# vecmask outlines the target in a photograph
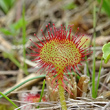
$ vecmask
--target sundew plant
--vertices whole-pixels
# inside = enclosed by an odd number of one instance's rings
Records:
[[[69,92],[66,85],[64,81],[65,79],[67,82],[67,76],[65,77],[64,73],[67,73],[67,69],[71,71],[72,68],[75,72],[75,68],[79,69],[78,68],[77,65],[80,64],[81,66],[81,61],[85,60],[85,56],[90,54],[88,51],[88,49],[85,44],[88,39],[85,39],[85,40],[82,44],[81,39],[82,39],[84,35],[81,34],[77,35],[79,28],[77,28],[77,31],[75,35],[72,35],[72,26],[74,25],[69,25],[66,31],[66,28],[61,25],[62,26],[58,29],[56,28],[54,24],[53,23],[53,27],[50,27],[50,24],[46,26],[48,34],[48,37],[45,36],[42,30],[41,30],[43,35],[43,39],[45,39],[45,42],[43,42],[35,35],[37,39],[38,39],[41,44],[42,45],[39,45],[30,39],[36,47],[31,46],[30,49],[31,49],[36,52],[30,54],[30,56],[33,56],[38,57],[32,61],[37,61],[39,66],[40,66],[40,69],[46,69],[47,73],[47,76],[51,71],[52,76],[54,76],[54,78],[52,82],[56,81],[59,91],[60,102],[62,107],[62,110],[67,110],[65,99],[64,90],[66,90]]]

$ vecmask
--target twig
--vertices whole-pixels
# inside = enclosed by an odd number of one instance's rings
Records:
[[[110,102],[109,102],[101,109],[104,110],[110,105]]]

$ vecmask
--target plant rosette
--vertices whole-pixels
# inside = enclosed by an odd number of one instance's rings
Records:
[[[34,56],[38,58],[31,60],[39,63],[35,66],[39,66],[40,68],[39,70],[43,69],[44,71],[44,68],[47,72],[48,70],[47,75],[50,73],[52,73],[52,76],[54,76],[54,78],[52,82],[54,82],[56,81],[59,91],[60,102],[62,107],[62,110],[67,110],[65,99],[64,90],[68,91],[69,92],[65,83],[64,80],[68,81],[67,74],[65,78],[64,72],[65,73],[67,73],[67,70],[71,71],[72,68],[75,72],[75,68],[79,69],[78,68],[78,64],[82,66],[81,61],[83,61],[85,60],[85,56],[90,54],[90,52],[88,52],[88,48],[90,48],[86,46],[86,42],[89,40],[87,38],[82,40],[82,39],[84,36],[85,35],[81,34],[78,35],[79,28],[77,28],[77,32],[73,35],[72,34],[72,28],[70,28],[74,25],[69,25],[66,31],[66,28],[61,25],[62,26],[58,29],[56,28],[54,24],[53,23],[53,27],[50,27],[50,24],[46,26],[48,35],[48,37],[47,38],[41,29],[43,36],[44,42],[43,42],[35,35],[37,39],[38,39],[41,45],[39,45],[35,42],[30,39],[32,42],[36,47],[31,46],[30,49],[34,51],[34,53],[31,53],[30,56]]]
[[[40,94],[36,94],[28,93],[23,93],[21,97],[21,101],[24,101],[26,103],[32,103],[39,102],[40,98]],[[28,110],[32,109],[32,105],[30,104],[26,104],[26,105],[22,104],[21,107],[22,105],[24,106],[20,109],[23,110]],[[41,98],[43,99],[41,100],[42,102],[46,102],[46,100],[45,96]]]

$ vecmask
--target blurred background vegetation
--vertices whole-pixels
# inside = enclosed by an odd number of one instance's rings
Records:
[[[100,62],[102,54],[102,46],[106,43],[110,41],[110,0],[0,0],[0,91],[3,92],[7,90],[9,88],[13,86],[26,76],[31,74],[35,72],[40,67],[33,68],[36,64],[30,60],[34,58],[26,55],[26,54],[31,53],[31,50],[26,47],[33,45],[29,40],[30,38],[34,41],[38,43],[40,43],[39,42],[34,35],[34,32],[42,41],[42,35],[41,31],[41,27],[46,35],[47,35],[46,28],[46,24],[50,23],[52,27],[52,23],[56,23],[55,24],[58,29],[61,25],[61,24],[65,25],[65,26],[74,24],[72,32],[76,32],[78,26],[80,29],[80,33],[83,33],[91,39],[94,32],[93,23],[93,7],[95,3],[96,5],[96,25],[95,29],[96,35],[96,52],[95,56],[96,62],[96,69],[95,71],[97,76],[97,70],[99,70]],[[102,94],[104,91],[103,87],[104,88],[101,84],[106,83],[106,87],[107,86],[109,85],[109,81],[107,82],[104,80],[108,77],[104,77],[104,78],[100,83],[100,89]],[[13,110],[13,108],[12,107],[8,108],[2,104],[2,100],[0,98],[0,110]],[[107,75],[109,72],[110,63],[107,65],[102,64],[103,72],[107,71]],[[91,66],[93,62],[91,60],[89,65],[88,65],[90,76],[91,79],[92,71],[91,73],[92,66]],[[82,74],[87,74],[87,70],[85,73],[81,68]],[[17,98],[14,94],[11,98]],[[6,105],[10,104],[7,101]],[[108,86],[107,88],[104,90],[108,90]],[[28,88],[32,88],[32,84],[31,87]],[[37,84],[40,85],[41,87],[41,84]]]

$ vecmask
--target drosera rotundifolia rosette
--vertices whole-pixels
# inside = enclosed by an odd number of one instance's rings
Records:
[[[32,61],[36,61],[40,62],[37,64],[41,67],[39,68],[48,71],[47,74],[47,75],[51,72],[54,77],[53,81],[52,82],[56,81],[59,91],[60,102],[62,107],[62,110],[67,110],[64,93],[64,90],[67,90],[67,86],[65,85],[64,80],[67,80],[67,76],[65,77],[64,73],[67,73],[67,70],[70,70],[70,72],[72,67],[75,72],[75,67],[78,69],[77,65],[80,64],[81,66],[81,61],[84,61],[85,56],[90,54],[90,52],[88,50],[89,47],[85,47],[87,46],[85,44],[88,39],[85,39],[82,44],[82,42],[81,39],[85,36],[81,34],[79,35],[77,34],[79,29],[78,27],[75,35],[73,35],[71,34],[73,25],[69,25],[66,31],[65,25],[64,28],[61,24],[61,27],[58,29],[56,28],[54,24],[53,25],[54,26],[50,27],[50,24],[46,25],[47,30],[48,34],[48,36],[47,38],[41,29],[43,35],[43,39],[45,39],[45,42],[43,42],[35,35],[37,39],[38,39],[41,44],[42,45],[39,45],[30,39],[36,47],[32,47],[32,46],[29,48],[36,52],[28,55],[38,57]]]
[[[40,94],[38,93],[36,94],[32,93],[22,93],[21,97],[21,101],[28,103],[34,103],[39,102],[40,98]],[[22,110],[31,110],[32,109],[32,105],[30,104],[26,105],[28,104],[24,105],[24,103],[21,109]],[[45,96],[43,97],[42,98],[42,102],[46,102],[46,100]]]

